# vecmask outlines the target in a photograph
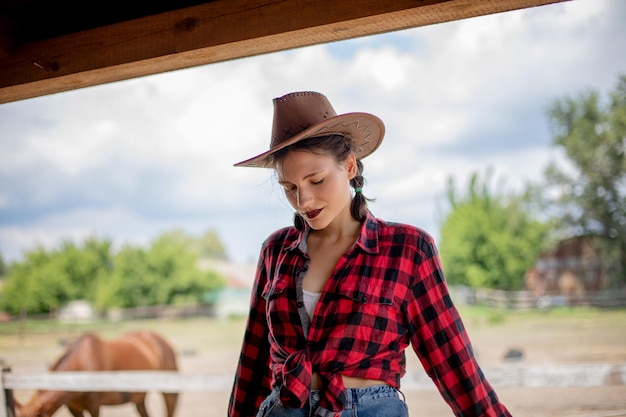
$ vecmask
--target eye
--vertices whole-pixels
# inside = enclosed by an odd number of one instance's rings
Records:
[[[319,179],[321,180],[313,181],[312,180],[312,184],[317,185],[319,185],[323,183],[324,181],[324,179]]]

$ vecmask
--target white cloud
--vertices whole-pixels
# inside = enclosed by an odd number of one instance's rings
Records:
[[[516,189],[528,180],[537,180],[550,157],[559,157],[550,148],[546,111],[553,99],[593,87],[605,91],[613,86],[619,71],[626,71],[622,48],[626,41],[626,31],[622,22],[626,8],[620,0],[576,0],[569,2],[324,45],[320,45],[114,83],[0,106],[2,133],[0,140],[0,251],[11,260],[40,240],[52,244],[64,237],[80,238],[91,233],[144,243],[163,231],[177,226],[198,233],[208,228],[218,228],[234,259],[251,259],[270,230],[290,222],[291,212],[268,170],[233,168],[234,163],[264,151],[269,143],[273,98],[298,89],[325,92],[338,112],[365,111],[381,116],[387,127],[386,139],[378,152],[365,160],[368,195],[378,198],[372,207],[381,217],[414,223],[437,235],[438,203],[449,175],[463,182],[471,172],[490,166]]]

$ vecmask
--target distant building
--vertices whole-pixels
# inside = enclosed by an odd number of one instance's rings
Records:
[[[83,300],[75,300],[70,302],[59,310],[58,315],[58,320],[62,322],[68,322],[72,323],[83,322],[91,322],[97,318],[96,312],[92,305],[87,301]]]
[[[536,296],[551,295],[578,296],[590,292],[598,291],[606,288],[609,282],[608,276],[602,260],[599,256],[593,237],[589,236],[576,236],[559,242],[554,249],[539,256],[536,263],[535,267],[526,274],[525,281],[526,287]]]
[[[203,298],[203,302],[213,306],[212,311],[213,315],[220,318],[237,317],[246,317],[249,312],[250,306],[249,302],[256,271],[256,264],[237,264],[226,261],[214,259],[206,259],[199,262],[199,268],[205,270],[214,270],[226,279],[226,285],[222,289],[208,293]]]

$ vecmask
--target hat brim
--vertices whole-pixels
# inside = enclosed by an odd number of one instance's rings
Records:
[[[246,160],[234,164],[235,167],[251,167],[272,168],[269,158],[272,154],[301,140],[308,138],[336,134],[340,134],[350,138],[355,142],[355,154],[358,160],[364,158],[376,150],[379,146],[384,136],[385,130],[384,124],[380,118],[368,113],[360,113],[356,112],[335,116],[315,125],[311,126],[287,140],[263,153]]]

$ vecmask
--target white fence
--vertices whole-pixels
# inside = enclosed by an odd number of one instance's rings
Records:
[[[538,295],[534,294],[530,291],[509,291],[481,288],[474,288],[463,286],[451,286],[450,291],[455,302],[472,305],[476,304],[505,309],[519,310],[540,309],[562,306],[578,306],[602,308],[626,308],[626,288],[589,292],[577,295],[560,295],[556,294]]]
[[[234,375],[221,375],[182,373],[174,371],[138,371],[14,373],[4,368],[0,376],[0,417],[12,417],[9,401],[11,390],[18,389],[38,389],[87,392],[91,391],[149,392],[222,391],[230,390]],[[512,364],[482,370],[493,385],[498,388],[521,387],[535,388],[550,387],[577,387],[626,386],[626,363],[616,364],[597,364],[546,366],[524,366]],[[403,390],[434,389],[434,385],[425,372],[409,372],[403,379]]]
[[[175,371],[149,371],[73,372],[12,373],[7,369],[2,369],[0,381],[0,417],[12,417],[11,391],[15,389],[37,389],[61,391],[100,392],[162,392],[219,391],[231,386],[233,379],[233,375],[217,375],[182,373]]]

